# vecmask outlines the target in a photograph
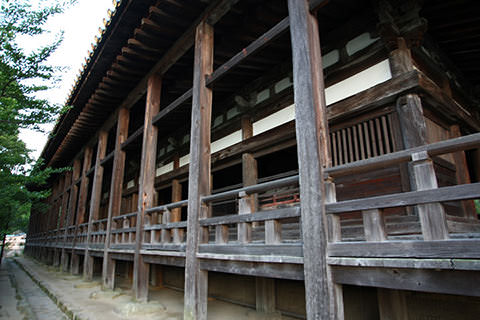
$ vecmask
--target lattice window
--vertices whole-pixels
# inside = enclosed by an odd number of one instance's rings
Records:
[[[379,117],[361,122],[348,127],[330,131],[330,137],[332,160],[334,166],[389,153],[394,151],[394,147],[393,142],[391,126],[391,120],[387,114]]]

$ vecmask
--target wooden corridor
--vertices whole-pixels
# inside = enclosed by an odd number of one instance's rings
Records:
[[[480,183],[470,176],[466,153],[480,150],[480,122],[462,107],[419,67],[402,37],[396,36],[394,50],[386,46],[378,49],[374,63],[388,59],[391,78],[327,106],[320,41],[318,16],[329,1],[288,0],[288,14],[244,48],[218,65],[213,31],[238,1],[222,0],[211,2],[184,33],[164,53],[106,119],[72,163],[73,169],[54,181],[48,214],[32,212],[26,250],[29,255],[91,280],[94,272],[95,259],[102,258],[102,281],[105,288],[115,289],[116,265],[121,261],[133,261],[132,287],[137,300],[147,301],[153,270],[159,265],[185,268],[185,319],[207,319],[209,272],[254,276],[263,281],[257,300],[257,311],[275,312],[273,279],[301,280],[305,286],[306,319],[344,319],[343,285],[377,287],[380,319],[405,319],[406,307],[402,302],[402,290],[480,297],[480,224],[471,200],[480,199]],[[252,120],[243,116],[239,122],[242,140],[214,153],[212,145],[221,135],[214,130],[217,117],[214,97],[242,65],[268,48],[278,50],[277,41],[289,31],[293,87],[282,98],[293,96],[296,119],[254,136]],[[170,126],[183,124],[189,116],[189,164],[181,163],[180,153],[172,157],[172,171],[158,175],[158,159]],[[296,147],[298,169],[266,182],[259,182],[256,160],[266,153]],[[171,85],[166,75],[192,47],[193,81],[191,87],[164,105],[160,97]],[[55,152],[51,143],[45,149],[51,164],[66,156],[82,128],[82,121],[76,121]],[[447,115],[455,124],[449,123],[449,138],[429,142],[429,117],[433,111]],[[214,173],[237,164],[242,165],[242,184],[233,183],[213,193]],[[133,179],[133,191],[125,195],[129,166],[137,157],[140,165]],[[90,118],[99,101],[91,100],[77,118]],[[171,201],[160,201],[159,186],[169,184]],[[152,5],[148,13],[161,15],[164,9]],[[356,178],[368,181],[363,186],[354,184]],[[341,77],[358,72],[358,65]],[[146,45],[128,40],[148,51]]]

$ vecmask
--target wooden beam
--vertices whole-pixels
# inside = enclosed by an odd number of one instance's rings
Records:
[[[334,280],[340,283],[351,285],[376,287],[437,293],[451,294],[480,297],[480,291],[478,288],[480,284],[480,274],[476,271],[458,271],[438,270],[416,269],[392,268],[364,267],[333,267]]]
[[[115,145],[114,153],[112,174],[110,186],[110,192],[108,208],[107,228],[106,232],[104,248],[104,255],[102,273],[102,283],[104,288],[114,289],[115,267],[115,262],[109,255],[109,249],[111,237],[112,219],[115,216],[119,215],[120,211],[125,163],[125,152],[121,149],[121,145],[126,139],[128,135],[129,111],[127,108],[121,108],[118,114]]]
[[[323,72],[318,30],[318,24],[316,18],[310,12],[307,0],[289,0],[288,5],[290,21],[293,61],[294,95],[295,104],[297,147],[299,167],[300,195],[301,199],[302,230],[307,319],[332,319],[336,317],[335,308],[332,308],[329,288],[332,284],[328,280],[326,257],[327,231],[325,208],[325,190],[323,182],[323,168],[329,161],[327,141],[328,135],[328,130],[324,92]]]
[[[159,75],[153,75],[149,80],[148,84],[143,131],[142,156],[141,155],[140,170],[138,199],[137,212],[136,236],[134,260],[133,289],[137,301],[148,301],[149,268],[149,264],[145,263],[143,257],[140,253],[141,247],[144,237],[144,233],[143,229],[145,218],[145,210],[154,206],[154,194],[155,192],[154,185],[156,166],[156,152],[157,148],[158,128],[152,124],[153,117],[159,112],[162,80]]]
[[[326,209],[328,214],[335,214],[348,212],[352,212],[360,210],[372,210],[376,209],[400,207],[416,205],[424,205],[436,202],[445,201],[454,201],[466,199],[474,199],[480,197],[480,183],[473,183],[471,184],[459,185],[437,188],[432,188],[408,192],[394,194],[390,194],[365,198],[341,201],[336,203],[328,204]]]
[[[416,240],[406,241],[366,242],[354,242],[330,243],[328,246],[329,257],[357,257],[380,258],[419,258],[417,259],[427,258],[431,259],[438,258],[480,259],[480,253],[478,247],[480,244],[480,240],[476,239],[460,239],[458,240],[447,240],[439,241],[435,240],[429,241]]]
[[[104,168],[100,164],[102,159],[105,155],[107,146],[108,132],[102,129],[99,134],[96,156],[95,163],[95,170],[92,187],[90,203],[87,237],[84,259],[84,271],[83,276],[85,280],[91,281],[93,277],[93,257],[90,256],[89,251],[89,246],[91,241],[93,225],[93,221],[99,219],[99,212],[103,179]]]
[[[199,243],[201,243],[204,236],[200,230],[199,219],[208,215],[208,207],[201,202],[201,197],[211,193],[211,177],[210,173],[211,167],[210,137],[212,102],[212,90],[206,87],[205,76],[211,73],[213,68],[213,27],[205,22],[201,22],[196,29],[192,107],[192,113],[190,143],[190,156],[188,214],[188,226],[186,256],[185,279],[184,319],[207,319],[208,272],[200,269],[199,260],[196,256]]]
[[[216,82],[223,78],[224,76],[234,68],[243,62],[256,52],[262,49],[270,43],[276,39],[288,30],[289,24],[289,19],[290,18],[286,17],[273,27],[254,41],[249,45],[243,49],[222,65],[215,70],[211,75],[207,76],[207,86],[212,86]]]

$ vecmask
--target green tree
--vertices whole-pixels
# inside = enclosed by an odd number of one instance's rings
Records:
[[[48,44],[30,51],[26,50],[22,47],[22,42],[47,34],[45,24],[50,17],[63,11],[69,2],[39,0],[35,1],[17,0],[0,0],[0,207],[0,233],[3,237],[8,233],[18,229],[26,231],[32,202],[46,198],[49,194],[49,190],[32,191],[25,187],[29,185],[44,185],[49,176],[56,170],[48,169],[40,170],[41,162],[36,163],[30,156],[29,151],[24,142],[20,140],[19,134],[21,127],[41,131],[41,125],[53,121],[58,115],[59,107],[50,103],[46,100],[37,98],[36,94],[49,88],[53,84],[57,69],[47,63],[47,60],[58,47],[62,40],[62,33],[55,35],[55,39]]]

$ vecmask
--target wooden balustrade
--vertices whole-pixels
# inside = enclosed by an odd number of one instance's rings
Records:
[[[450,240],[445,215],[441,208],[443,202],[480,198],[480,182],[439,188],[435,182],[435,173],[430,157],[480,147],[480,133],[466,136],[332,167],[325,169],[326,208],[329,230],[328,254],[330,258],[365,257],[442,257],[448,255],[461,258],[478,257],[478,252],[467,248],[464,243],[479,243],[474,239]],[[298,188],[298,175],[201,197],[203,204],[208,206],[220,201],[238,201],[238,211],[231,214],[200,219],[198,227],[208,231],[207,241],[199,245],[198,256],[203,259],[226,258],[240,260],[302,264],[303,258],[300,224],[301,213],[298,200],[278,206],[270,206],[254,210],[251,199],[262,194],[270,194],[273,189],[295,193]],[[387,166],[409,162],[413,169],[417,190],[350,200],[338,201],[335,196],[335,177],[364,172]],[[144,234],[141,245],[141,254],[174,254],[183,257],[186,247],[187,221],[172,221],[172,210],[188,206],[188,199],[147,209],[144,220]],[[412,216],[420,227],[416,230],[415,239],[390,235],[388,222],[397,221],[391,217],[384,217],[384,209],[405,206],[418,206],[419,217]],[[137,211],[112,218],[112,249],[133,250],[136,237]],[[72,247],[75,226],[69,226],[35,234],[29,237],[29,245],[55,247]],[[348,212],[361,212],[361,219],[356,222],[363,231],[365,241],[342,241],[342,234],[346,229],[343,220],[340,228],[340,215]],[[92,220],[89,249],[104,249],[108,219]],[[75,247],[85,248],[88,234],[88,223],[79,224]],[[401,251],[410,246],[412,252]],[[295,233],[296,237],[289,236],[288,232]]]
[[[186,240],[184,236],[186,234],[187,222],[185,221],[173,222],[172,217],[171,210],[187,206],[188,201],[184,200],[148,209],[145,212],[145,227],[144,225],[145,236],[142,248],[145,249],[156,249],[183,248]]]
[[[121,245],[133,245],[135,242],[136,226],[137,212],[130,213],[118,216],[112,218],[113,222],[113,227],[111,232],[112,236],[112,240],[111,248],[117,248]]]

